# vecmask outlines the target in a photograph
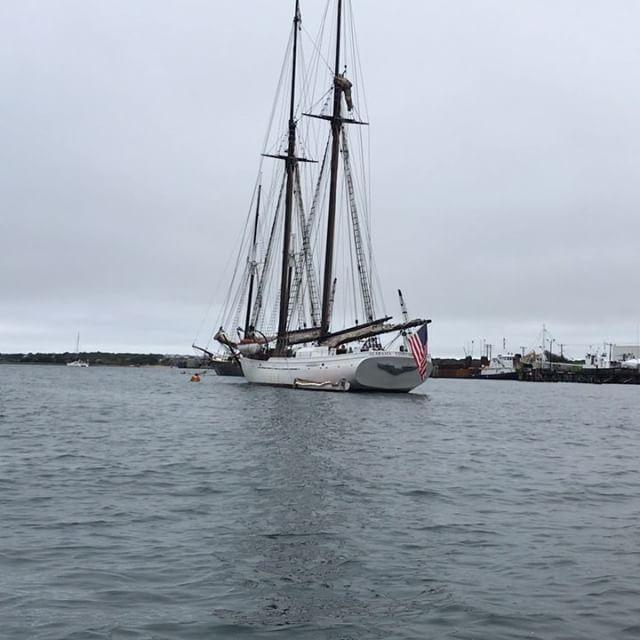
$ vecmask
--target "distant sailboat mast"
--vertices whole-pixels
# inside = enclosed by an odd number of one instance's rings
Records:
[[[75,353],[75,360],[66,363],[67,366],[78,367],[88,367],[89,365],[88,361],[80,360],[79,341],[79,331],[76,338]]]
[[[251,260],[252,260],[249,284],[244,331],[245,338],[252,333],[251,320],[252,302],[256,265],[255,267],[256,253],[257,235],[261,195],[262,186],[260,184],[258,187],[256,208],[253,234]]]

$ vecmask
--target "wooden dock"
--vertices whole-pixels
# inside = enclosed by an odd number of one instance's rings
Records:
[[[529,382],[557,382],[603,384],[640,384],[640,370],[620,367],[600,368],[586,368],[579,364],[567,364],[556,362],[540,364],[534,367],[521,362],[518,368],[518,380]],[[432,378],[478,379],[491,380],[491,378],[480,376],[480,369],[488,364],[487,358],[475,359],[469,357],[462,359],[433,359],[434,368]]]

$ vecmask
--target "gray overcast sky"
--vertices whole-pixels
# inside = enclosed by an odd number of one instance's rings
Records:
[[[374,242],[388,309],[395,313],[395,289],[402,286],[412,315],[431,316],[430,343],[434,356],[462,356],[464,346],[484,340],[514,349],[534,345],[544,321],[556,340],[573,346],[578,357],[588,344],[636,342],[640,317],[638,285],[640,114],[640,3],[635,0],[406,0],[393,3],[353,0],[372,126]],[[248,208],[273,94],[290,25],[293,2],[286,0],[7,0],[0,5],[0,351],[70,351],[80,330],[83,350],[189,352],[194,337],[205,343],[224,295],[224,270]],[[302,1],[303,19],[314,33],[318,1]]]

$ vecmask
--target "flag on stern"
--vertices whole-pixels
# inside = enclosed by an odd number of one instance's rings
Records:
[[[421,380],[426,379],[427,370],[428,340],[427,323],[424,323],[416,332],[411,334],[408,338],[409,346],[412,355],[416,364]]]

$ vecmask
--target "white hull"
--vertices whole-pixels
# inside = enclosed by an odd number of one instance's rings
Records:
[[[518,373],[515,367],[515,358],[513,354],[500,354],[492,358],[488,366],[483,367],[480,372],[480,377],[487,379],[513,379],[517,378]]]
[[[89,366],[88,362],[84,361],[77,360],[77,361],[70,362],[66,364],[66,366],[71,367],[84,367],[82,368],[89,367]]]
[[[316,388],[320,385],[327,389],[359,391],[408,392],[422,383],[412,356],[405,352],[372,351],[340,354],[333,353],[329,354],[326,350],[318,349],[318,353],[299,355],[292,357],[272,357],[263,360],[243,357],[241,361],[242,370],[248,382],[256,384],[283,386],[298,388]],[[429,359],[427,375],[431,372],[431,363]]]
[[[489,378],[498,377],[515,376],[518,372],[514,367],[504,366],[488,366],[483,368],[480,372],[480,376]]]
[[[505,369],[485,370],[483,369],[480,373],[480,378],[485,379],[516,379],[518,376],[518,372],[514,370]]]

